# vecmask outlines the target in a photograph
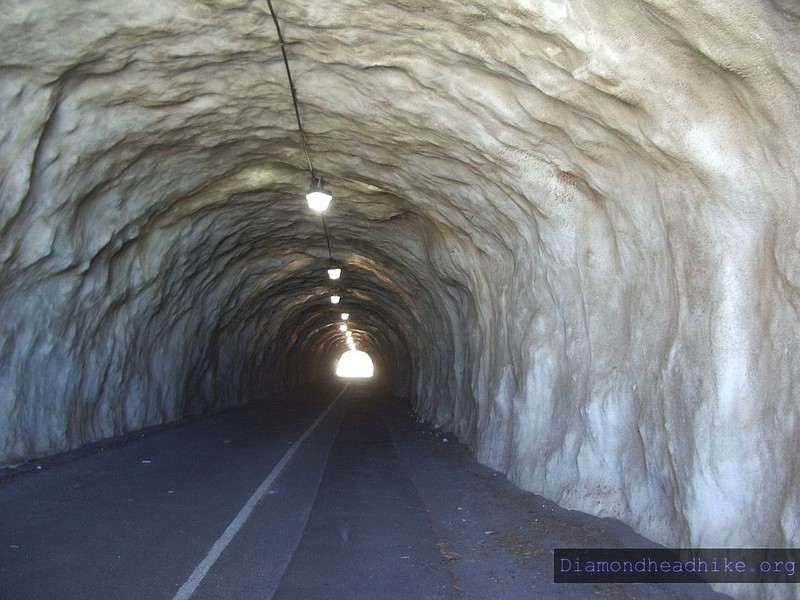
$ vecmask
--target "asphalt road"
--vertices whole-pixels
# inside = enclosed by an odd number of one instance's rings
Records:
[[[342,386],[288,395],[270,404],[239,409],[110,441],[27,466],[0,481],[0,600],[99,600],[270,599],[283,600],[464,599],[497,600],[557,598],[692,599],[726,598],[703,585],[554,584],[552,550],[556,547],[654,547],[620,523],[566,510],[511,485],[503,476],[476,463],[466,447],[418,422],[402,402],[364,384],[342,390]]]

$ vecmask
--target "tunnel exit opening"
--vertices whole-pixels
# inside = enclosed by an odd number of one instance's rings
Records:
[[[372,378],[374,373],[374,366],[372,360],[369,355],[365,352],[353,349],[349,349],[343,353],[337,362],[336,371],[337,376],[343,378],[358,378],[363,379]]]

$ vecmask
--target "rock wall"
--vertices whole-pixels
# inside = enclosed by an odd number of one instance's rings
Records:
[[[277,2],[314,163],[337,196],[326,219],[360,344],[376,358],[377,367],[426,419],[457,433],[485,463],[508,473],[518,484],[569,507],[622,519],[658,542],[673,545],[800,547],[797,449],[800,324],[800,115],[800,12],[794,2],[697,1],[373,2]],[[11,464],[140,427],[251,401],[327,374],[341,347],[325,274],[327,250],[318,218],[306,210],[301,196],[309,180],[272,21],[263,4],[240,1],[65,0],[58,6],[34,0],[0,6],[0,262],[0,464]],[[740,597],[795,598],[793,589],[737,586]]]

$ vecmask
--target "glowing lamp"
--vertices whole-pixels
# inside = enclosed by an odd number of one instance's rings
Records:
[[[324,212],[328,207],[332,199],[332,195],[325,190],[321,178],[316,178],[312,180],[312,186],[306,195],[309,208],[317,212]]]
[[[327,270],[328,274],[328,275],[331,280],[336,280],[340,278],[342,270],[341,268],[330,268]]]
[[[330,298],[332,304],[337,304],[339,303],[341,298],[340,297],[339,295],[332,295]]]

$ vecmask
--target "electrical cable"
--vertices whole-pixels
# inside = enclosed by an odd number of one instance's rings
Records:
[[[271,0],[266,0],[275,26],[279,41],[289,85],[294,109],[302,146],[308,163],[311,174],[313,180],[316,176],[308,146],[306,133],[302,125],[296,91],[289,64],[285,40],[275,11]]]
[[[311,175],[312,181],[316,181],[317,177],[313,164],[308,146],[307,136],[302,124],[296,90],[293,79],[286,50],[286,44],[272,0],[267,0],[268,7],[277,32],[286,72],[291,94],[297,125],[301,140],[302,147],[306,157]],[[322,217],[322,224],[331,266],[335,265],[332,254],[330,238],[324,217]]]
[[[325,221],[324,216],[321,216],[324,234],[326,239],[328,252],[331,263],[331,266],[335,264],[333,260],[331,248],[330,238]]]

